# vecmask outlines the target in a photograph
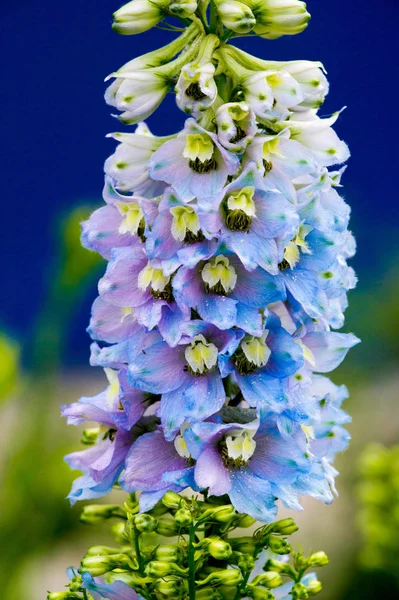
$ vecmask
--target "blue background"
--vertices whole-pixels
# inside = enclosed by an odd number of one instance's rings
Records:
[[[3,60],[3,93],[1,98],[2,190],[1,272],[0,318],[2,325],[19,338],[27,334],[43,301],[50,273],[48,266],[56,247],[54,227],[58,216],[83,199],[101,204],[102,164],[114,147],[114,141],[105,139],[106,132],[122,129],[103,101],[104,77],[132,58],[168,42],[173,34],[155,29],[139,36],[123,37],[111,32],[111,15],[121,4],[112,0],[85,0],[66,3],[43,0],[36,3],[21,1],[3,3],[1,10],[0,56]],[[385,266],[397,256],[398,206],[396,180],[399,167],[396,154],[397,116],[396,96],[397,16],[396,0],[337,0],[333,2],[309,0],[308,8],[312,16],[308,29],[300,35],[272,41],[249,38],[240,42],[241,47],[264,58],[282,60],[304,59],[321,60],[327,69],[331,90],[321,114],[329,114],[345,105],[349,106],[338,122],[337,131],[350,146],[352,157],[344,177],[344,196],[353,208],[352,226],[360,246],[354,264],[361,277],[360,286],[372,285],[376,292]],[[73,329],[66,360],[79,363],[88,358],[88,339],[84,332],[90,304],[96,293],[93,287],[80,310]],[[184,116],[175,108],[172,95],[148,122],[155,134],[175,133],[183,124]]]

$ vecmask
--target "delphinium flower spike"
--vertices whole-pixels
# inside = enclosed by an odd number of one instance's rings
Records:
[[[90,364],[103,368],[109,384],[103,393],[62,408],[70,424],[97,421],[98,427],[85,430],[82,441],[89,447],[66,457],[69,464],[83,472],[70,493],[71,502],[105,496],[116,484],[129,493],[141,492],[135,511],[154,511],[166,493],[194,492],[229,504],[234,514],[246,514],[268,525],[277,517],[277,502],[301,511],[300,496],[311,496],[330,504],[335,490],[334,455],[347,447],[349,436],[342,426],[350,419],[340,406],[348,393],[324,375],[335,369],[359,340],[352,334],[333,331],[343,326],[348,293],[357,280],[347,261],[355,252],[355,242],[348,228],[350,210],[338,192],[349,150],[332,128],[340,113],[325,117],[318,115],[329,88],[322,63],[303,60],[284,62],[259,59],[233,46],[233,38],[256,34],[270,39],[302,32],[309,18],[304,2],[297,0],[183,2],[134,0],[115,12],[114,31],[127,35],[142,32],[164,21],[165,28],[177,29],[164,20],[171,16],[181,19],[184,31],[168,45],[131,61],[113,73],[105,97],[123,124],[138,124],[134,133],[110,133],[119,145],[105,164],[104,205],[83,224],[82,245],[101,254],[109,262],[99,285],[88,331],[93,339]],[[179,132],[156,138],[142,120],[150,116],[171,90],[187,119]],[[155,597],[167,597],[171,589],[177,598],[176,577],[185,577],[181,570],[163,570],[164,584]],[[289,593],[295,598],[317,593],[319,585],[297,581]],[[244,587],[240,590],[253,598],[271,598],[271,593]],[[101,595],[88,575],[83,575],[83,588]],[[189,583],[188,599],[208,581]],[[189,555],[189,573],[195,559]]]

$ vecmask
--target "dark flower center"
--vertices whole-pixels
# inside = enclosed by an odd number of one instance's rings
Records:
[[[229,454],[227,445],[225,439],[222,439],[219,444],[219,450],[222,460],[224,464],[227,468],[233,468],[237,469],[246,468],[248,464],[248,461],[246,461],[241,457],[235,458],[237,459],[232,458]]]
[[[272,162],[265,160],[263,160],[263,165],[265,170],[265,174],[271,171],[273,166]]]
[[[290,266],[287,260],[285,259],[284,258],[282,262],[278,264],[278,267],[280,271],[284,271],[291,267]]]
[[[195,172],[201,174],[205,174],[217,169],[217,161],[213,158],[202,161],[198,157],[194,160],[189,160],[189,167]]]
[[[196,234],[189,230],[188,229],[184,239],[184,243],[192,244],[204,241],[205,237],[201,230],[199,230]]]
[[[169,303],[174,301],[173,290],[171,282],[169,281],[166,285],[164,289],[161,291],[150,288],[150,293],[154,299],[158,300],[159,299],[165,300]]]
[[[231,210],[227,208],[226,220],[226,224],[228,228],[232,231],[248,231],[252,222],[252,217],[246,214],[245,211],[238,209]]]
[[[187,96],[194,99],[195,100],[202,100],[206,98],[206,94],[203,93],[198,82],[192,82],[188,87],[185,92]]]
[[[237,368],[238,372],[242,375],[246,375],[254,373],[259,367],[254,363],[249,360],[246,356],[241,346],[239,346],[233,355],[232,359]]]
[[[236,126],[236,134],[228,141],[233,144],[237,143],[247,136],[245,132],[242,128],[237,125]]]

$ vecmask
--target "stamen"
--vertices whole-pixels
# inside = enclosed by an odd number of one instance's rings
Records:
[[[259,366],[248,359],[243,350],[241,346],[239,346],[233,355],[232,359],[236,366],[238,371],[242,375],[246,375],[251,374],[258,370]]]
[[[252,217],[248,215],[242,210],[236,210],[228,211],[226,218],[226,224],[228,228],[232,231],[248,231],[252,222]]]
[[[278,264],[278,268],[280,271],[284,271],[289,268],[290,268],[290,266],[287,260],[285,259],[284,258],[282,262]]]
[[[189,160],[189,167],[195,172],[201,174],[205,174],[217,169],[217,163],[214,158],[208,159],[203,162],[198,157],[194,160]]]
[[[273,166],[272,162],[268,161],[264,159],[263,160],[263,164],[265,172],[265,174],[271,171],[273,167]]]
[[[247,136],[246,135],[245,131],[242,128],[237,125],[236,126],[236,134],[231,138],[230,138],[229,142],[233,144],[237,143]]]
[[[171,282],[168,282],[163,290],[154,290],[151,286],[150,291],[150,293],[154,299],[158,300],[159,299],[165,300],[169,303],[173,302],[174,300],[173,290]]]
[[[192,82],[188,87],[185,92],[185,94],[189,97],[194,99],[195,100],[202,100],[206,98],[207,96],[202,91],[198,82]]]
[[[192,244],[204,241],[205,237],[201,230],[197,231],[199,232],[195,234],[193,232],[188,230],[185,236],[184,241],[185,243]]]

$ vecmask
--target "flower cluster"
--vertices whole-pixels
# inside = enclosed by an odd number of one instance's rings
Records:
[[[93,339],[91,365],[102,367],[110,385],[101,393],[62,408],[70,424],[95,421],[99,427],[84,430],[85,449],[67,456],[68,465],[84,473],[73,485],[70,501],[96,498],[109,492],[117,482],[127,492],[141,491],[140,509],[148,512],[169,490],[179,492],[188,488],[214,496],[228,496],[235,509],[268,524],[276,517],[278,499],[288,508],[301,509],[299,496],[312,496],[329,504],[333,500],[335,470],[332,465],[336,453],[346,448],[349,437],[343,426],[350,419],[340,406],[347,395],[346,387],[334,385],[325,375],[335,369],[358,340],[354,335],[335,331],[343,326],[348,291],[355,286],[355,276],[347,261],[354,253],[355,243],[348,229],[349,208],[337,191],[349,152],[332,128],[340,113],[322,119],[317,112],[329,90],[322,64],[308,61],[275,62],[258,59],[227,43],[234,33],[253,31],[267,38],[302,31],[308,16],[302,1],[212,2],[210,26],[204,11],[194,2],[132,0],[115,14],[115,29],[122,33],[136,33],[156,24],[170,13],[190,20],[190,26],[168,46],[131,61],[110,76],[114,79],[106,93],[107,102],[118,110],[121,123],[138,124],[136,132],[110,134],[119,144],[105,165],[104,205],[83,224],[83,246],[100,253],[108,262],[93,308],[89,331]],[[153,136],[144,122],[173,89],[178,107],[188,115],[179,133],[164,138]]]
[[[195,498],[183,497],[173,492],[167,492],[162,500],[148,513],[138,514],[139,508],[135,494],[130,497],[123,507],[108,505],[86,506],[82,514],[82,522],[95,524],[112,518],[119,519],[111,529],[118,546],[92,546],[81,560],[79,569],[68,568],[67,573],[69,578],[68,591],[49,593],[47,600],[162,600],[192,600],[238,600],[242,598],[258,600],[305,600],[321,591],[322,585],[314,573],[305,573],[310,569],[327,565],[328,557],[321,551],[305,556],[303,552],[295,552],[287,538],[299,529],[291,517],[258,528],[249,535],[237,537],[236,529],[250,528],[255,520],[244,514],[237,514],[232,504],[204,502]]]

